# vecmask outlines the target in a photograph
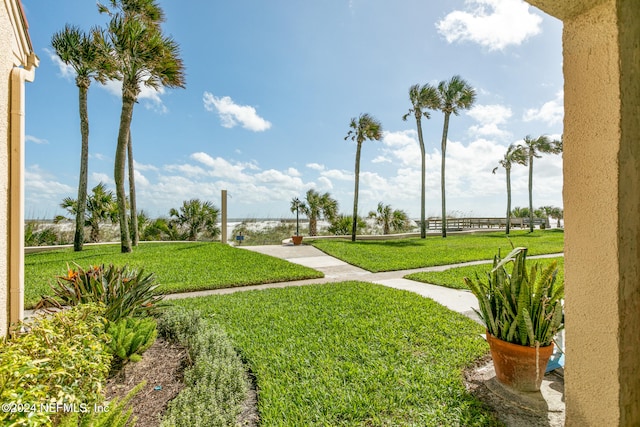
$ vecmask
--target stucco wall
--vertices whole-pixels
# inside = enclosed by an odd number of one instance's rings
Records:
[[[563,36],[565,89],[564,156],[565,266],[566,296],[566,332],[567,358],[565,371],[567,412],[567,425],[618,425],[619,378],[618,299],[618,157],[620,134],[619,80],[617,38],[617,19],[614,6],[615,0],[611,0],[571,19],[565,20]]]
[[[1,1],[0,6],[0,49],[3,49],[0,53],[0,336],[4,335],[8,327],[9,299],[8,268],[9,263],[8,244],[9,239],[8,232],[8,203],[9,197],[8,193],[9,183],[9,113],[10,73],[13,66],[12,53],[9,48],[13,43],[13,32],[6,3]]]

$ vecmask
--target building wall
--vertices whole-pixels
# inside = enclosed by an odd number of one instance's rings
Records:
[[[564,166],[566,337],[565,389],[567,426],[623,426],[640,425],[640,334],[640,197],[640,0],[526,0],[563,21],[564,75],[565,79]]]
[[[27,28],[20,0],[0,0],[0,337],[7,333],[11,316],[11,281],[18,283],[18,279],[22,280],[21,274],[16,274],[16,266],[23,265],[23,256],[21,252],[11,248],[16,242],[15,236],[12,244],[11,230],[22,230],[22,220],[17,217],[16,212],[22,213],[22,183],[15,179],[22,176],[21,170],[17,171],[11,165],[11,160],[17,153],[21,155],[24,142],[23,127],[23,88],[25,79],[33,79],[34,69],[38,61],[32,50]],[[15,177],[11,178],[12,170]],[[29,70],[23,70],[26,66]]]
[[[9,308],[9,280],[8,276],[9,256],[8,244],[9,240],[8,232],[9,210],[9,153],[10,137],[9,133],[10,75],[13,65],[11,49],[13,36],[13,28],[9,19],[9,12],[6,2],[1,2],[0,7],[0,54],[0,336],[6,332],[8,326]]]

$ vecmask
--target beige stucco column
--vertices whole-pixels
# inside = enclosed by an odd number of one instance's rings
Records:
[[[564,21],[563,44],[565,89],[564,154],[565,277],[566,283],[566,363],[565,376],[566,426],[623,426],[640,425],[640,0],[526,0]]]

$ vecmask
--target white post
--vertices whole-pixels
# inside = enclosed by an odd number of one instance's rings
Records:
[[[227,190],[221,190],[221,210],[222,214],[221,219],[221,241],[223,244],[227,244]]]

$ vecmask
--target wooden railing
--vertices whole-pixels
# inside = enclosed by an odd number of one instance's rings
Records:
[[[452,230],[487,228],[502,228],[506,227],[506,218],[502,217],[485,217],[483,218],[448,218],[446,222],[447,224],[447,229]],[[515,227],[524,228],[529,226],[529,218],[511,218],[511,227]],[[442,228],[442,220],[439,218],[429,218],[427,228],[430,229],[438,230]],[[549,224],[547,220],[543,218],[533,218],[534,227],[543,224],[549,228]]]

